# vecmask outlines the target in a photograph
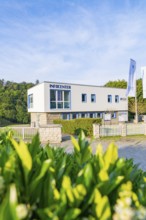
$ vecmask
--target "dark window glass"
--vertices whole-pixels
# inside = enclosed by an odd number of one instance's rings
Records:
[[[52,101],[56,101],[56,90],[50,90],[50,100]]]
[[[91,102],[96,102],[96,95],[95,94],[91,94]]]
[[[112,95],[108,95],[108,103],[112,103]]]
[[[87,102],[87,94],[82,94],[82,102]]]
[[[118,103],[119,103],[119,95],[115,95],[115,102]]]

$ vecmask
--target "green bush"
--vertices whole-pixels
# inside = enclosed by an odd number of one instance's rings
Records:
[[[10,132],[8,135],[0,134],[0,220],[52,220],[89,220],[95,220],[99,219],[104,220],[112,219],[116,220],[123,219],[146,219],[146,174],[135,165],[131,159],[127,160],[123,158],[119,158],[117,148],[114,144],[110,144],[106,152],[103,152],[101,144],[98,146],[95,154],[92,154],[92,150],[89,143],[85,138],[83,131],[77,140],[72,138],[74,149],[73,154],[67,154],[63,148],[53,148],[49,146],[41,147],[38,134],[35,136],[30,144],[26,144],[21,141],[18,143],[12,138]]]
[[[101,119],[99,118],[94,119],[88,118],[83,118],[81,119],[65,120],[60,119],[54,120],[55,125],[56,124],[60,124],[62,125],[62,129],[63,133],[79,135],[81,131],[82,130],[83,130],[86,136],[93,136],[93,125],[94,123],[101,124]]]

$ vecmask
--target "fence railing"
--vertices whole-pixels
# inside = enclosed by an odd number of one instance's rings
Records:
[[[38,128],[24,127],[12,127],[8,129],[11,130],[13,133],[14,140],[15,139],[21,140],[20,139],[27,141],[30,141],[33,137],[33,136],[37,134],[38,130]],[[1,128],[0,130],[6,130],[6,128]]]
[[[100,136],[120,136],[121,134],[121,126],[115,125],[103,125],[101,126],[100,127]]]
[[[127,128],[127,135],[133,135],[144,134],[145,132],[145,124],[126,124]]]
[[[119,136],[136,135],[146,135],[146,124],[142,123],[144,124],[126,124],[110,125],[96,125],[96,123],[93,127],[93,133],[94,137],[95,137],[99,138],[97,137],[112,136]]]

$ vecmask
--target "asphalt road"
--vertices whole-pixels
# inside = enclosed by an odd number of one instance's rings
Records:
[[[106,150],[106,149],[111,142],[113,142],[117,145],[118,149],[118,152],[120,157],[129,158],[133,158],[135,164],[139,164],[139,168],[144,169],[142,170],[146,171],[146,137],[137,137],[133,138],[127,138],[111,140],[95,140],[91,141],[91,145],[93,150],[93,152],[95,152],[98,145],[100,142],[102,145],[104,150]],[[65,136],[67,137],[64,137],[62,142],[60,145],[61,147],[65,147],[67,152],[71,153],[73,149],[73,145],[71,141],[69,136]]]

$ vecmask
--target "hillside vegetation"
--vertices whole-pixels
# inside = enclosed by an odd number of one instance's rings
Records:
[[[137,102],[138,112],[139,116],[141,114],[146,114],[146,99],[143,99],[142,83],[142,79],[138,79],[137,81],[136,79],[136,86]],[[127,82],[124,80],[119,80],[115,81],[110,81],[105,84],[106,87],[118,88],[122,88],[126,89],[127,87]],[[128,97],[128,109],[130,113],[135,113],[135,98],[130,97],[129,99]]]
[[[30,117],[27,111],[27,89],[28,89],[34,85],[33,83],[28,83],[24,82],[20,83],[12,82],[8,81],[0,80],[0,126],[2,126],[11,123],[27,123],[31,120],[28,118]]]

